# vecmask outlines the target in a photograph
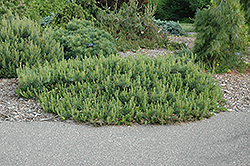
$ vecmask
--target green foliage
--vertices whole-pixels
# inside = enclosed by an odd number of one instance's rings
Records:
[[[103,30],[99,30],[99,29],[93,27],[91,21],[74,19],[67,24],[65,29],[61,28],[55,30],[54,38],[58,41],[60,42],[64,49],[66,59],[75,58],[77,57],[82,58],[93,56],[98,56],[101,54],[105,56],[107,56],[111,54],[116,54],[117,52],[116,46],[113,37],[108,33]]]
[[[194,32],[195,30],[194,31],[195,28],[193,24],[194,23],[180,23],[181,26],[184,32]]]
[[[7,12],[11,11],[12,14],[19,15],[21,17],[25,15],[27,10],[27,6],[24,4],[22,0],[0,0],[0,18],[5,15],[9,13]]]
[[[94,17],[91,17],[90,11],[84,9],[81,5],[76,3],[77,2],[72,2],[68,0],[37,0],[30,2],[30,8],[37,11],[38,15],[39,15],[44,19],[40,20],[41,25],[50,25],[54,26],[65,27],[66,24],[74,18],[81,19],[91,19]]]
[[[155,20],[155,21],[160,29],[161,27],[162,29],[162,30],[165,34],[169,35],[170,33],[170,35],[181,36],[185,35],[185,33],[183,29],[179,23],[177,20],[177,22],[171,21],[167,21]]]
[[[50,24],[54,19],[56,15],[54,14],[56,13],[51,13],[51,16],[44,17],[41,21],[39,21],[41,26],[44,27],[46,27],[50,25]]]
[[[25,64],[29,66],[33,65],[37,63],[42,63],[45,61],[51,61],[55,59],[63,59],[63,51],[60,46],[60,44],[56,42],[52,36],[52,30],[48,28],[45,32],[40,32],[40,27],[30,20],[26,18],[20,19],[19,17],[9,16],[5,16],[0,21],[0,57],[1,61],[0,62],[0,78],[8,78],[17,77],[16,73],[16,69]]]
[[[111,0],[98,0],[99,3],[96,3],[97,6],[104,9],[103,7],[107,7],[111,9],[109,10],[119,10],[124,4],[124,3],[128,4],[129,2],[129,0],[115,0],[117,1]],[[137,0],[138,4],[139,9],[140,8],[144,8],[146,4],[150,3],[146,0]]]
[[[99,23],[97,17],[98,19],[98,15],[103,12],[102,11],[102,9],[96,5],[100,3],[97,3],[101,1],[97,0],[99,1],[93,0],[76,0],[76,4],[80,5],[84,10],[86,12],[87,12],[86,16],[85,16],[87,20],[91,20],[95,22],[95,24],[98,24]]]
[[[191,6],[192,8],[197,10],[198,9],[208,8],[211,4],[211,0],[188,0],[190,4],[190,8]]]
[[[133,49],[138,51],[139,47],[144,48],[167,47],[167,39],[160,36],[162,34],[158,32],[158,28],[153,19],[153,15],[156,8],[151,5],[147,5],[143,11],[139,12],[140,8],[135,0],[130,0],[128,4],[124,3],[120,10],[112,10],[106,9],[104,15],[103,13],[98,17],[102,25],[101,27],[110,33],[116,40],[117,45],[119,50],[125,51]]]
[[[34,0],[30,0],[30,8],[34,9],[42,18],[46,17],[50,15],[52,14],[50,13],[57,13],[57,12],[62,10],[65,5],[67,5],[67,4],[66,0]]]
[[[81,61],[77,59],[65,60],[51,64],[40,65],[39,67],[25,67],[18,70],[19,85],[17,91],[18,96],[37,99],[45,111],[52,112],[59,115],[63,119],[72,119],[97,125],[115,124],[113,125],[129,124],[136,122],[143,124],[170,124],[175,122],[190,121],[212,116],[213,112],[218,110],[217,106],[223,95],[221,88],[209,74],[205,74],[199,65],[193,63],[193,58],[180,58],[169,55],[153,58],[141,55],[137,55],[135,59],[132,57],[127,58],[117,55],[113,55],[106,58],[102,56],[98,58],[87,58]]]
[[[186,18],[193,18],[195,14],[196,8],[192,8],[190,3],[189,0],[162,0],[161,3],[158,4],[158,8],[155,14],[155,18],[158,19],[162,20],[166,20],[181,21]]]
[[[247,31],[246,33],[244,18],[240,10],[239,1],[221,0],[216,0],[211,8],[198,11],[195,20],[195,28],[198,33],[195,41],[194,52],[198,54],[197,58],[202,61],[206,63],[208,68],[215,68],[216,66],[218,72],[224,72],[228,69],[235,68],[242,62],[241,56],[237,55],[237,52],[241,53],[246,48],[247,40]]]
[[[194,58],[194,53],[192,52],[193,51],[187,48],[185,48],[174,52],[174,55],[178,57],[185,57],[190,59]]]
[[[242,3],[242,8],[244,12],[245,16],[246,24],[248,25],[248,29],[249,39],[248,37],[249,44],[250,46],[250,1],[248,0],[240,0],[241,5]]]
[[[60,11],[58,11],[53,20],[52,25],[54,26],[58,26],[65,27],[69,21],[70,22],[73,19],[89,19],[89,20],[93,19],[92,15],[88,13],[88,11],[83,9],[81,6],[75,3],[67,2],[66,5],[64,5]]]

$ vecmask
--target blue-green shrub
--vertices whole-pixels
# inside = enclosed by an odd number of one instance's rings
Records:
[[[167,21],[155,20],[155,21],[160,29],[161,27],[162,29],[162,31],[166,33],[164,34],[168,34],[177,36],[181,36],[185,35],[185,33],[183,29],[179,23],[177,20],[177,22],[171,21]]]

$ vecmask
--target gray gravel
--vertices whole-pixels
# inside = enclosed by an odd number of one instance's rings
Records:
[[[9,122],[5,121],[0,123],[0,165],[7,166],[17,165],[21,166],[38,165],[120,165],[118,166],[127,165],[167,165],[186,166],[184,165],[197,166],[215,166],[245,166],[250,165],[250,113],[244,112],[225,112],[208,119],[202,121],[185,124],[181,126],[158,126],[104,127],[96,128],[84,125],[79,125],[60,122]]]

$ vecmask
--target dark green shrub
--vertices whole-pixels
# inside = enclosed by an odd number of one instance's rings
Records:
[[[113,55],[106,58],[102,56],[98,58],[87,58],[81,61],[77,59],[65,60],[55,63],[42,65],[30,68],[26,67],[18,70],[19,86],[17,90],[17,95],[29,98],[37,98],[44,110],[50,112],[57,114],[63,119],[73,119],[79,121],[86,122],[98,125],[115,124],[130,124],[134,122],[149,124],[170,124],[175,122],[190,121],[212,116],[213,112],[218,110],[218,103],[223,95],[220,86],[210,75],[203,72],[199,65],[193,63],[193,59],[176,57],[169,55],[153,58],[147,56],[137,55],[135,60],[133,57],[127,58],[117,55]]]
[[[181,21],[185,18],[194,18],[195,13],[196,9],[191,7],[190,4],[189,0],[162,0],[160,4],[159,2],[158,8],[155,14],[155,18],[157,19],[166,20]]]
[[[240,3],[241,1],[243,12],[244,10],[246,24],[248,25],[248,43],[249,41],[248,45],[250,46],[250,1],[248,0],[240,0]]]
[[[198,9],[209,8],[207,7],[211,5],[211,0],[149,0],[153,2],[157,2],[157,10],[155,14],[155,18],[157,19],[164,20],[170,20],[183,22],[188,23],[192,23],[192,20],[190,19],[193,19],[195,15],[195,13]]]
[[[0,78],[6,78],[16,77],[16,69],[22,65],[26,64],[30,66],[38,63],[42,63],[45,61],[50,61],[56,59],[63,59],[63,51],[59,43],[55,41],[52,35],[52,30],[48,28],[46,31],[42,32],[40,31],[40,27],[32,21],[26,18],[20,19],[19,17],[9,16],[0,20],[0,64]]]
[[[250,26],[250,9],[249,11],[250,7],[250,1],[248,0],[240,0],[240,2],[242,5],[242,9],[244,10],[245,14],[246,23]]]
[[[101,29],[102,28],[106,29],[116,40],[117,45],[118,49],[122,51],[133,50],[138,50],[139,48],[148,47],[152,48],[159,47],[167,47],[167,39],[160,36],[163,33],[158,33],[158,27],[153,20],[153,15],[155,10],[156,10],[155,6],[147,5],[142,12],[137,12],[141,10],[138,3],[136,0],[130,0],[129,3],[124,3],[122,7],[118,10],[110,11],[112,10],[106,9],[104,15],[103,13],[98,17],[102,25]]]
[[[231,0],[223,0],[225,1],[216,0],[211,8],[198,11],[195,20],[195,31],[198,32],[195,42],[194,51],[197,55],[198,60],[200,60],[206,63],[208,68],[212,68],[217,67],[218,72],[224,72],[229,69],[236,68],[238,64],[242,64],[241,56],[239,56],[237,52],[241,53],[246,47],[247,41],[247,34],[245,26],[244,17],[241,12],[239,5],[239,1]]]
[[[155,20],[155,21],[159,28],[162,28],[162,31],[166,34],[167,34],[178,36],[182,36],[186,34],[185,33],[183,29],[179,23],[177,20],[177,22],[171,21],[167,21]]]
[[[61,28],[57,29],[55,32],[54,36],[56,40],[60,42],[64,49],[66,59],[79,57],[82,58],[93,56],[97,56],[101,54],[105,56],[109,56],[111,54],[116,54],[117,52],[116,46],[113,37],[108,33],[102,30],[93,27],[91,21],[73,19],[75,20],[73,20],[67,24],[65,29]]]

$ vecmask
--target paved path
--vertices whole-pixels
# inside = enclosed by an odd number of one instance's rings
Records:
[[[58,122],[34,122],[30,123],[12,122],[4,122],[0,123],[0,166],[15,165],[21,166],[38,165],[57,165],[59,166],[68,165],[72,166],[77,165],[116,165],[123,166],[121,165],[132,166],[137,165],[141,166],[148,165],[156,166],[161,165],[165,165],[169,166],[173,165],[180,166],[188,165],[193,166],[197,165],[201,166],[231,166],[250,165],[250,113],[226,112],[202,121],[185,124],[181,126],[158,126],[104,127],[96,128],[87,126]]]

